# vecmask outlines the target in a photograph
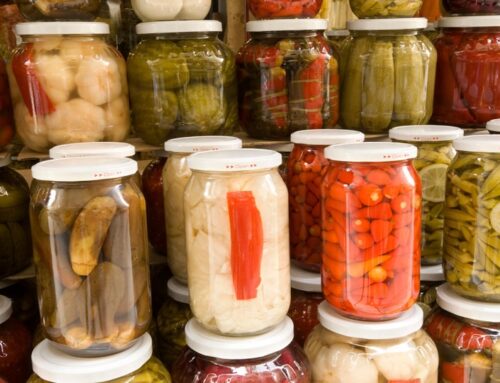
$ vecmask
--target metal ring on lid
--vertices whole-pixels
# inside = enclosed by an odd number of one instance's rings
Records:
[[[441,18],[438,24],[438,28],[470,28],[493,27],[500,27],[500,16],[493,16],[459,16],[447,17]]]
[[[461,151],[479,153],[500,153],[500,135],[494,135],[484,134],[482,135],[475,135],[463,137],[453,141],[453,146],[457,151]]]
[[[185,328],[186,340],[187,344],[194,352],[210,357],[228,360],[240,360],[264,357],[280,351],[290,345],[294,337],[294,329],[292,320],[287,316],[281,323],[266,333],[254,336],[244,337],[228,337],[212,333],[201,326],[195,319],[191,319],[187,324]]]
[[[350,31],[347,29],[339,29],[337,30],[330,30],[326,32],[326,36],[329,37],[345,37],[350,36]]]
[[[128,143],[110,142],[86,142],[84,143],[75,143],[56,146],[50,149],[49,154],[50,158],[54,159],[80,157],[106,157],[125,158],[134,156],[136,151],[134,146]]]
[[[408,160],[413,159],[417,157],[418,151],[416,147],[412,145],[403,143],[369,142],[362,143],[352,144],[333,145],[325,149],[325,157],[330,160],[345,162],[388,162]]]
[[[402,141],[421,142],[452,141],[461,137],[464,135],[464,131],[458,127],[439,125],[410,125],[406,126],[401,126],[393,128],[389,130],[389,138]]]
[[[181,153],[194,153],[198,152],[222,150],[233,149],[238,149],[242,147],[242,140],[236,137],[224,136],[197,136],[191,137],[177,138],[166,141],[164,145],[164,149],[166,152]]]
[[[411,334],[422,328],[424,316],[422,310],[418,305],[414,305],[411,309],[405,312],[398,318],[393,320],[378,322],[360,321],[344,317],[339,314],[331,307],[326,300],[319,305],[318,312],[319,322],[328,330],[338,334],[350,337],[374,340],[383,340],[400,338]]]
[[[221,172],[255,171],[265,169],[276,168],[282,164],[282,155],[275,151],[263,149],[239,149],[237,150],[229,150],[205,152],[197,153],[189,156],[187,162],[191,170]]]
[[[0,324],[5,323],[11,316],[13,311],[12,306],[12,300],[4,296],[0,295]]]
[[[136,25],[136,31],[138,35],[153,34],[180,33],[222,32],[222,23],[215,20],[188,20],[186,21],[160,21],[140,23]]]
[[[167,284],[168,290],[168,295],[174,300],[181,303],[188,304],[190,303],[189,292],[188,287],[182,284],[174,278],[172,278],[174,277],[170,278]]]
[[[291,269],[291,287],[296,290],[307,292],[316,293],[322,293],[321,275],[317,273],[314,273],[303,270],[292,264]]]
[[[274,20],[263,20],[249,21],[246,25],[246,31],[250,33],[266,32],[289,31],[311,31],[326,30],[328,26],[328,21],[324,19],[276,19]]]
[[[347,24],[350,31],[387,31],[410,30],[417,30],[419,29],[424,30],[428,25],[428,20],[425,18],[389,18],[387,19],[362,19],[349,21]]]
[[[442,265],[437,265],[433,266],[422,266],[421,269],[420,277],[421,281],[428,282],[444,282],[445,280],[443,269]]]
[[[100,22],[77,22],[79,21],[63,22],[29,22],[16,24],[15,29],[16,34],[22,36],[28,36],[33,35],[33,36],[56,35],[106,35],[110,34],[110,28],[108,24]]]
[[[364,141],[365,137],[363,133],[354,130],[336,129],[310,129],[294,132],[291,136],[291,142],[295,144],[316,145],[325,146],[352,143],[359,143]]]
[[[46,340],[36,346],[32,354],[33,372],[42,379],[49,382],[93,383],[108,382],[126,376],[136,371],[149,361],[152,356],[152,340],[150,335],[146,333],[130,348],[114,355],[95,358],[81,357],[77,357],[64,353],[52,345],[50,341]]]
[[[500,132],[500,119],[496,119],[489,121],[486,126],[486,128],[488,131],[495,132]]]

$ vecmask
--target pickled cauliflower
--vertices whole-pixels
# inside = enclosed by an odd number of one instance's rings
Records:
[[[201,20],[205,18],[210,10],[211,4],[210,0],[136,0],[132,0],[132,5],[135,12],[142,21],[153,21],[176,20]]]

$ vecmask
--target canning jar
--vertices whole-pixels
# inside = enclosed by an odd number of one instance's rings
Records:
[[[2,58],[0,53],[0,150],[10,143],[14,135],[14,129],[13,112],[11,99],[10,97],[8,80],[5,63]]]
[[[338,120],[339,100],[338,84],[339,80],[337,60],[333,56],[324,34],[327,24],[326,20],[318,19],[294,19],[290,20],[251,21],[247,25],[247,31],[252,36],[237,54],[240,123],[249,135],[258,139],[288,138],[292,132],[305,129],[333,128]]]
[[[198,152],[237,149],[242,147],[242,141],[236,137],[216,136],[206,136],[202,137],[191,137],[172,139],[164,143],[164,149],[168,154],[168,158],[163,169],[163,186],[167,243],[167,257],[168,263],[174,277],[182,283],[187,284],[186,227],[185,229],[184,191],[191,175],[191,171],[188,166],[187,159],[191,154]]]
[[[179,21],[169,22],[141,23],[137,27],[137,33],[142,40],[129,56],[128,67],[134,127],[138,136],[149,144],[161,146],[168,138],[186,136],[231,134],[237,122],[237,106],[236,73],[234,56],[230,49],[217,37],[222,30],[222,24],[217,21]]]
[[[211,8],[212,3],[211,0],[171,0],[167,1],[161,0],[148,1],[138,0],[131,0],[131,4],[138,17],[143,21],[160,21],[183,20],[202,20],[206,18]]]
[[[322,130],[299,131],[291,134],[291,142],[294,143],[294,148],[288,161],[288,175],[290,234],[291,259],[295,264],[304,269],[319,273],[321,267],[322,246],[321,211],[321,183],[328,167],[328,161],[324,155],[324,149],[330,145],[364,142],[364,134],[354,131],[335,129],[320,129]]]
[[[63,350],[76,355],[89,356],[107,355],[128,348],[148,329],[151,318],[151,304],[145,202],[141,192],[131,177],[137,170],[137,163],[131,159],[118,158],[89,157],[83,161],[79,158],[52,160],[38,163],[32,169],[34,181],[32,185],[30,211],[39,299],[42,321],[47,337]]]
[[[344,45],[341,54],[341,115],[343,127],[349,129],[360,130],[367,133],[384,134],[392,127],[402,125],[414,125],[427,124],[432,114],[432,110],[436,69],[436,51],[431,42],[420,32],[427,27],[427,19],[421,18],[402,19],[358,20],[348,23],[351,36]]]
[[[100,141],[121,141],[127,137],[130,128],[127,81],[125,61],[114,47],[107,44],[105,39],[109,32],[109,26],[104,23],[82,22],[49,22],[45,23],[21,23],[16,26],[16,32],[23,37],[22,44],[15,49],[8,65],[9,79],[17,132],[25,145],[34,151],[46,151],[56,145],[79,142]]]
[[[500,290],[498,283],[500,272],[498,260],[500,224],[500,136],[486,135],[464,137],[454,141],[454,146],[458,153],[455,161],[450,165],[447,175],[447,183],[445,208],[443,264],[446,280],[458,294],[473,299],[496,302],[500,302]]]
[[[373,143],[349,144],[328,147],[324,153],[330,164],[322,184],[322,234],[323,238],[322,279],[324,296],[332,306],[343,315],[357,319],[377,321],[396,318],[415,303],[419,294],[419,287],[421,219],[421,182],[411,160],[417,156],[417,148],[407,143]]]
[[[490,134],[500,134],[500,119],[495,119],[490,121],[489,121],[486,126],[486,128]]]
[[[287,182],[288,172],[288,160],[293,149],[293,144],[288,142],[280,144],[266,145],[266,149],[273,150],[279,152],[282,156],[282,163],[279,167],[279,171],[285,183]]]
[[[288,195],[286,186],[277,170],[281,162],[281,155],[273,151],[261,149],[241,149],[199,153],[192,155],[188,158],[188,165],[193,173],[186,187],[184,199],[189,288],[191,307],[195,318],[208,330],[226,335],[245,335],[265,332],[283,320],[289,308],[290,300],[290,272],[288,210]]]
[[[391,129],[388,136],[394,141],[405,142],[415,145],[418,149],[418,154],[413,163],[420,176],[422,184],[422,220],[421,257],[422,265],[442,264],[444,217],[444,210],[446,193],[446,173],[456,154],[452,141],[463,136],[463,130],[455,127],[427,125],[428,126],[403,126]]]
[[[94,21],[98,14],[101,4],[101,0],[78,0],[74,1],[60,0],[16,0],[18,6],[21,12],[26,19],[31,21],[64,20],[85,20]]]
[[[352,12],[349,0],[323,0],[330,2],[329,14],[327,18],[328,18],[328,30],[342,30],[347,28],[347,22],[353,20],[357,19],[356,15]]]
[[[186,338],[188,347],[176,362],[172,370],[173,382],[178,383],[200,383],[204,382],[245,383],[261,382],[272,383],[311,383],[311,374],[309,364],[303,352],[293,341],[293,324],[290,318],[286,318],[268,333],[249,337],[226,337],[211,333],[199,325],[194,319],[189,321],[186,327]]]
[[[500,15],[500,5],[497,1],[485,0],[469,0],[465,1],[461,0],[442,0],[442,4],[444,11],[448,13],[448,14],[469,16],[482,15],[494,15],[492,14]]]
[[[438,378],[438,354],[435,344],[426,332],[421,329],[423,322],[423,312],[417,305],[406,312],[398,319],[378,323],[359,321],[348,319],[339,315],[329,306],[327,302],[323,302],[319,308],[319,318],[321,325],[317,326],[306,341],[305,351],[312,365],[313,377],[313,382],[326,382],[349,383],[355,382],[372,383],[394,383],[398,382],[419,383],[436,383]]]
[[[440,361],[439,366],[440,382],[463,383],[481,383],[496,382],[500,377],[500,371],[498,365],[500,358],[500,307],[496,304],[470,301],[457,295],[449,286],[445,285],[437,289],[437,301],[441,309],[434,312],[426,322],[426,330],[437,345]]]
[[[434,101],[434,112],[432,118],[433,122],[440,124],[449,124],[464,127],[483,127],[491,119],[500,118],[500,78],[497,74],[500,69],[500,16],[476,16],[472,17],[449,17],[441,19],[439,23],[441,34],[434,42],[438,53],[436,90]]]
[[[429,316],[433,312],[437,305],[436,300],[437,295],[436,288],[443,284],[445,280],[442,265],[439,265],[429,266],[425,266],[421,268],[420,279],[421,280],[420,287],[420,294],[418,302],[417,302],[422,309],[425,317]]]
[[[350,5],[353,12],[356,16],[362,19],[369,18],[389,18],[410,17],[414,17],[420,10],[422,6],[423,0],[403,0],[399,1],[385,0],[350,0]]]
[[[316,17],[322,8],[323,0],[248,0],[248,6],[253,15],[258,19],[278,19],[283,18],[287,19],[296,18],[312,18]]]

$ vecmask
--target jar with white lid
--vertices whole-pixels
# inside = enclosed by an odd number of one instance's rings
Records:
[[[82,356],[99,356],[115,353],[131,346],[148,329],[151,318],[151,305],[148,246],[146,228],[146,214],[144,197],[131,177],[137,172],[137,162],[127,158],[87,157],[84,162],[79,158],[58,159],[38,163],[32,169],[34,181],[31,191],[30,214],[41,317],[46,336],[65,352]]]
[[[343,128],[360,130],[366,133],[383,134],[393,127],[403,125],[416,125],[425,124],[431,119],[436,71],[436,50],[428,38],[421,33],[427,26],[427,20],[424,18],[357,20],[347,23],[351,35],[344,44],[341,54],[341,115]]]
[[[500,308],[498,304],[472,301],[457,295],[449,285],[443,285],[437,289],[437,302],[440,308],[427,319],[425,328],[436,344],[439,354],[440,361],[439,366],[440,382],[467,383],[492,383],[498,381],[500,377]]]
[[[312,365],[313,377],[313,382],[327,382],[350,383],[354,382],[373,383],[407,382],[432,383],[438,382],[438,354],[435,344],[425,331],[421,329],[423,322],[423,311],[416,305],[397,319],[383,322],[375,322],[357,321],[340,316],[329,306],[327,302],[323,302],[319,308],[319,317],[320,323],[306,341],[305,351]]]
[[[489,132],[491,134],[500,134],[500,119],[496,119],[489,121],[486,126],[486,128]]]
[[[45,23],[21,23],[16,25],[16,33],[22,37],[22,43],[14,50],[8,65],[9,80],[17,132],[26,146],[35,151],[45,152],[55,145],[79,142],[106,141],[123,141],[127,136],[130,129],[128,90],[125,61],[118,51],[106,42],[106,38],[109,34],[109,27],[106,23],[88,22],[49,22]]]
[[[454,141],[454,147],[457,151],[457,156],[448,169],[445,208],[443,264],[446,280],[457,293],[471,299],[500,303],[500,289],[499,285],[500,271],[498,254],[500,247],[500,136],[487,134],[468,136]]]
[[[430,266],[424,266],[421,268],[420,279],[420,294],[418,302],[417,302],[422,309],[425,317],[429,316],[433,312],[437,306],[436,300],[437,296],[436,288],[445,283],[445,281],[442,264],[438,265]]]
[[[161,363],[153,355],[153,348],[151,336],[146,333],[129,349],[113,355],[95,358],[71,356],[60,351],[50,342],[46,340],[39,344],[33,351],[32,358],[34,375],[29,379],[28,383],[128,383],[136,382],[147,383],[171,383],[170,374]]]
[[[163,170],[163,184],[167,245],[167,260],[173,276],[182,283],[187,284],[187,266],[186,243],[185,217],[184,208],[184,191],[191,175],[191,171],[188,166],[187,159],[191,154],[199,152],[238,149],[242,147],[242,142],[239,138],[223,136],[202,136],[198,137],[191,137],[172,139],[164,143],[164,149],[168,154],[168,158]]]
[[[388,133],[392,141],[410,143],[418,148],[418,156],[414,161],[414,165],[421,178],[422,186],[422,222],[421,257],[423,265],[442,264],[444,217],[444,212],[446,192],[446,173],[456,154],[452,142],[464,135],[463,129],[447,126],[423,125],[425,126],[404,126],[393,128]]]
[[[161,21],[184,20],[202,20],[206,18],[211,8],[212,4],[211,0],[155,0],[151,1],[137,0],[132,0],[131,3],[134,11],[141,20],[146,21]]]
[[[208,330],[230,336],[241,336],[265,332],[285,319],[290,303],[290,271],[288,217],[288,195],[286,186],[277,170],[281,162],[281,155],[273,151],[261,149],[241,149],[199,153],[192,155],[188,158],[188,165],[192,173],[184,195],[184,206],[186,217],[186,236],[190,301],[194,317]]]
[[[290,318],[286,318],[275,327],[267,333],[255,336],[245,337],[226,337],[209,332],[193,319],[186,325],[186,338],[188,347],[176,362],[172,370],[172,375],[174,383],[200,383],[209,381],[231,383],[251,383],[255,382],[278,383],[312,383],[310,367],[304,352],[293,342],[293,324]]]

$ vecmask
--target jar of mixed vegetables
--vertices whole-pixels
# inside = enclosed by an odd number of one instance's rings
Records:
[[[445,218],[443,263],[446,280],[458,294],[473,299],[496,302],[500,302],[500,265],[498,254],[500,247],[500,185],[500,136],[487,135],[467,136],[454,142],[454,147],[458,151],[456,159],[450,166],[447,175],[446,203],[444,214]]]
[[[411,160],[417,156],[417,148],[411,145],[399,143],[363,143],[331,146],[325,150],[325,157],[331,161],[322,183],[323,212],[322,217],[323,240],[322,275],[323,291],[326,299],[341,314],[355,319],[377,321],[392,319],[399,316],[416,302],[419,294],[419,287],[421,220],[421,182]]]
[[[425,266],[421,268],[420,278],[421,282],[420,287],[420,294],[418,304],[422,309],[426,318],[436,307],[436,299],[437,295],[436,288],[443,284],[445,280],[442,265],[435,265],[433,266]]]
[[[324,150],[327,146],[333,145],[364,142],[364,134],[355,131],[335,129],[323,129],[319,130],[310,130],[294,132],[291,136],[291,142],[294,143],[294,148],[288,161],[288,179],[290,223],[290,236],[291,258],[299,267],[315,272],[319,272],[321,268],[322,244],[321,211],[321,185],[322,179],[328,168],[328,161],[324,155]]]
[[[211,0],[156,0],[150,1],[136,0],[132,0],[131,4],[135,12],[140,19],[144,21],[157,21],[180,20],[202,20],[206,18],[211,8],[212,4]]]
[[[493,14],[500,15],[500,5],[497,1],[483,0],[469,0],[465,1],[461,0],[442,0],[442,5],[445,11],[450,14],[469,16],[482,15],[491,15]]]
[[[318,19],[295,19],[289,20],[252,21],[247,24],[247,31],[252,37],[239,51],[237,57],[239,91],[240,123],[250,136],[260,139],[287,138],[294,130],[332,128],[337,124],[339,107],[338,90],[339,81],[337,60],[332,56],[332,52],[323,33],[327,26],[326,20]]]
[[[498,304],[475,302],[458,296],[449,286],[445,285],[437,289],[437,302],[441,309],[433,313],[426,323],[426,330],[437,345],[440,361],[439,365],[440,383],[492,383],[500,380],[500,308]]]
[[[136,132],[146,143],[159,146],[169,138],[186,136],[231,134],[237,122],[237,99],[235,62],[233,52],[217,36],[222,30],[222,24],[217,21],[185,21],[142,23],[137,26],[137,33],[142,40],[128,57],[128,70],[134,126]]]
[[[489,121],[486,126],[486,127],[490,134],[500,134],[500,119],[495,119],[490,121]]]
[[[472,17],[449,17],[441,19],[439,23],[441,34],[434,42],[438,53],[437,78],[434,107],[433,122],[441,124],[449,124],[464,127],[483,127],[491,119],[500,118],[500,78],[498,74],[500,67],[500,16],[476,16]]]
[[[184,208],[184,191],[191,175],[191,171],[188,166],[187,159],[190,155],[197,152],[233,149],[237,149],[242,147],[242,141],[236,137],[216,136],[208,136],[204,137],[191,137],[172,139],[164,143],[164,149],[168,154],[168,158],[162,172],[163,182],[164,204],[164,211],[166,227],[167,249],[167,257],[168,263],[174,277],[182,283],[187,284],[187,266],[186,243],[185,217]]]
[[[304,353],[293,341],[293,322],[287,317],[269,332],[265,334],[248,337],[226,337],[214,334],[201,327],[195,320],[191,320],[186,327],[186,338],[188,347],[177,361],[172,370],[173,382],[178,383],[209,382],[242,383],[264,382],[269,383],[308,383],[312,381],[309,364]]]
[[[16,0],[19,8],[23,15],[27,20],[34,21],[61,20],[87,20],[92,21],[97,17],[102,1],[100,0],[77,0],[73,1],[61,0]]]
[[[1,57],[0,53],[0,150],[10,143],[14,135],[14,126],[12,104],[9,91],[9,87],[7,73],[5,63]]]
[[[287,19],[296,18],[313,18],[318,15],[322,7],[323,0],[250,0],[247,2],[250,10],[257,19],[276,19],[283,18]]]
[[[414,163],[415,168],[420,176],[422,184],[422,222],[421,255],[423,265],[442,264],[444,216],[444,209],[446,193],[446,173],[456,154],[452,141],[463,136],[463,130],[455,127],[427,125],[428,126],[403,126],[391,129],[389,133],[390,138],[394,141],[410,143],[418,147],[418,155]]]
[[[350,5],[352,10],[356,16],[362,19],[369,18],[388,18],[409,17],[413,17],[419,12],[423,2],[423,0],[403,0],[399,1],[385,0],[350,0]]]

